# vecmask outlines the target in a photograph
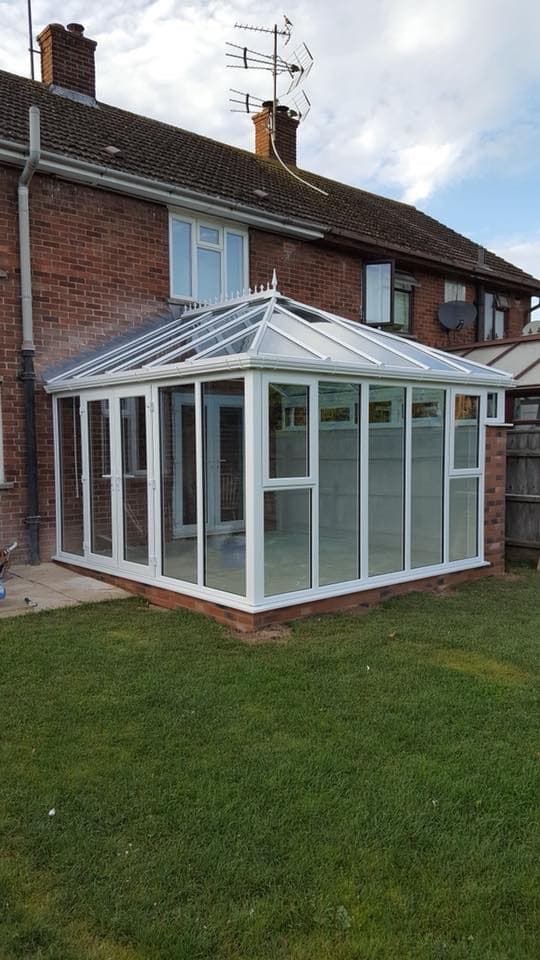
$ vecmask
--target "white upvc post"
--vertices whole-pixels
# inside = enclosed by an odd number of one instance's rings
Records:
[[[318,589],[319,583],[319,403],[318,380],[312,380],[309,389],[309,476],[315,480],[311,487],[311,589]]]
[[[405,447],[404,451],[405,461],[404,484],[404,570],[408,572],[411,568],[411,523],[412,501],[412,487],[411,483],[412,467],[412,395],[413,387],[409,385],[405,389],[405,435],[404,439]]]
[[[255,605],[263,600],[264,594],[264,508],[263,475],[263,426],[262,377],[258,371],[246,371],[245,383],[245,500],[246,546],[246,596],[249,603]]]
[[[359,429],[360,461],[359,472],[360,487],[359,532],[360,559],[359,580],[368,580],[368,542],[369,520],[369,397],[370,383],[363,381],[360,388],[360,418]]]
[[[205,480],[204,473],[204,429],[203,418],[204,414],[203,405],[203,392],[201,382],[195,382],[195,419],[196,441],[196,474],[197,496],[197,582],[199,586],[204,585],[205,573],[205,550],[204,495]]]

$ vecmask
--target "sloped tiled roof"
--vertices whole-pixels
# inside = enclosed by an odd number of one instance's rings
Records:
[[[540,281],[489,251],[484,252],[485,272],[478,262],[479,246],[414,207],[302,170],[303,177],[328,192],[327,198],[291,178],[276,161],[264,159],[252,153],[167,124],[101,103],[95,108],[52,93],[43,83],[0,71],[0,140],[24,145],[28,139],[28,108],[34,104],[40,108],[42,123],[42,150],[78,161],[85,161],[119,173],[132,174],[209,195],[220,201],[240,203],[268,215],[294,218],[323,227],[324,233],[347,232],[360,243],[453,265],[458,269],[540,290]],[[115,158],[104,151],[110,144],[121,149]],[[264,190],[268,196],[264,199],[258,198],[254,190]]]

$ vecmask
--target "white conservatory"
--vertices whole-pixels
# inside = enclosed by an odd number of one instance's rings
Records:
[[[485,565],[483,550],[485,424],[503,422],[503,390],[513,382],[507,374],[302,304],[280,294],[274,287],[214,306],[200,306],[111,343],[52,377],[46,387],[54,396],[58,560],[178,594],[178,604],[189,597],[253,614]]]

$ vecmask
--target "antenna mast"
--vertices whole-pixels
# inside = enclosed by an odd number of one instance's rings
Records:
[[[27,11],[28,33],[28,44],[29,42],[28,50],[30,58],[30,65],[31,79],[35,80],[34,57],[34,53],[40,53],[33,46],[33,33],[31,0],[27,0]]]

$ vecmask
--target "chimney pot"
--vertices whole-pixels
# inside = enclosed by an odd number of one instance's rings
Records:
[[[78,23],[69,23],[66,28],[70,32],[71,32],[80,36],[84,36],[84,29],[85,29],[83,25]]]

